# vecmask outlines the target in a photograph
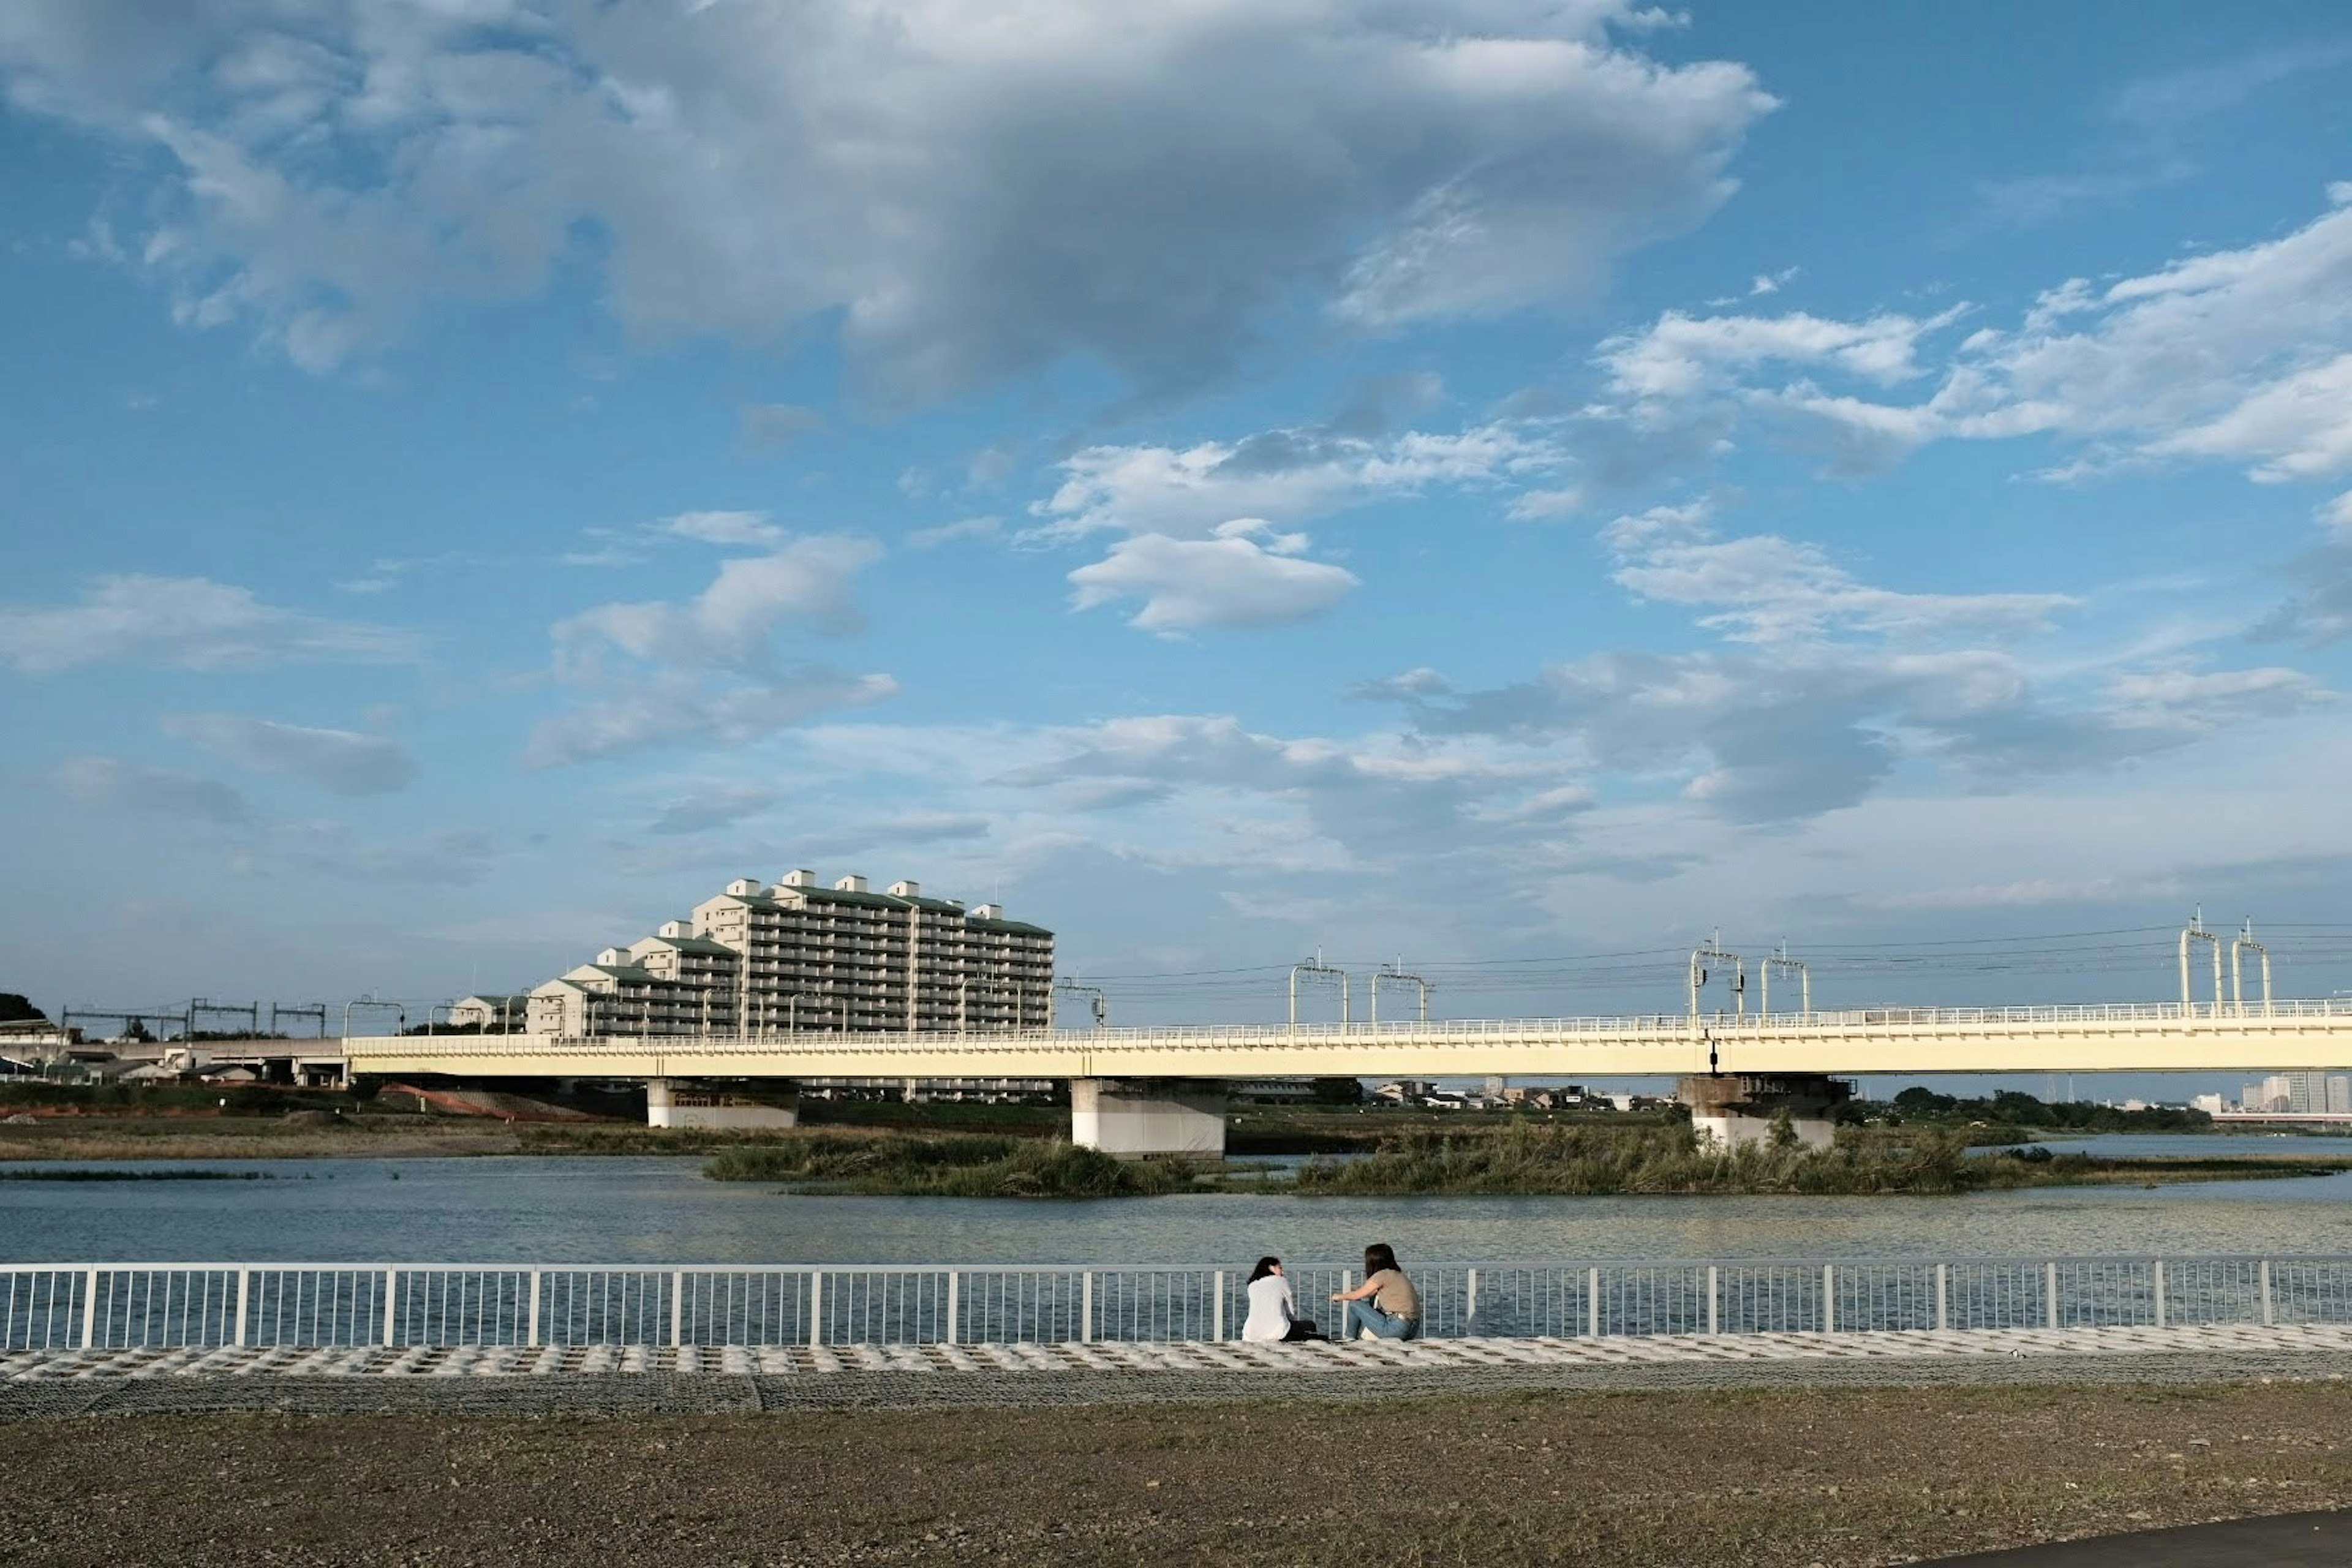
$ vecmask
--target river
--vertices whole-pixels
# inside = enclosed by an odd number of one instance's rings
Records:
[[[110,1182],[0,1181],[0,1261],[317,1261],[583,1263],[1239,1263],[1268,1251],[1301,1259],[1342,1260],[1383,1239],[1411,1261],[1782,1256],[1830,1258],[2247,1253],[2352,1254],[2352,1174],[2173,1185],[2042,1189],[1955,1197],[1696,1197],[1353,1198],[1210,1194],[1081,1204],[821,1195],[703,1180],[692,1158],[535,1157],[224,1162],[216,1168],[263,1173],[269,1180]],[[2085,1140],[2100,1152],[2216,1152],[2216,1139],[2123,1139]],[[2230,1142],[2231,1152],[2322,1152],[2303,1141]]]

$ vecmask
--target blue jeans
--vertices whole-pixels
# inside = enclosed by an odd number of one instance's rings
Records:
[[[1370,1299],[1346,1302],[1345,1338],[1355,1339],[1359,1328],[1367,1329],[1377,1338],[1407,1341],[1418,1340],[1421,1328],[1419,1320],[1392,1315],[1377,1307]]]

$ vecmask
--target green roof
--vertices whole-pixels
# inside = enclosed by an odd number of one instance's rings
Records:
[[[968,918],[968,924],[976,928],[992,931],[1050,937],[1055,933],[1045,929],[1027,922],[1003,919],[973,916]]]
[[[594,964],[586,966],[622,981],[656,985],[668,985],[677,984],[656,975],[639,966]]]
[[[651,940],[677,951],[719,954],[731,958],[740,956],[735,949],[708,937],[693,936],[680,938],[657,936]]]
[[[907,907],[907,900],[892,895],[819,888],[789,888],[784,892],[802,895],[814,901],[845,903],[866,907],[901,909]]]

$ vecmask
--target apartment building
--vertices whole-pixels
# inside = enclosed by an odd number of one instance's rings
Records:
[[[796,869],[773,885],[744,878],[630,948],[612,948],[531,993],[530,1032],[570,1036],[809,1031],[983,1031],[1046,1026],[1052,1016],[1053,932],[1007,917],[1000,906],[927,897],[915,881],[894,882],[887,892],[872,892],[862,876],[844,876],[827,888],[808,869]]]
[[[2240,1105],[2246,1111],[2291,1114],[2352,1113],[2352,1078],[2307,1070],[2273,1075],[2258,1083],[2248,1083],[2242,1092]]]

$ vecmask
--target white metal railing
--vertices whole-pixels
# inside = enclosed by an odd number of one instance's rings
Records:
[[[257,1346],[883,1344],[1223,1340],[1237,1337],[1246,1310],[1244,1269],[1203,1267],[335,1264],[146,1263],[0,1265],[0,1351]],[[1518,1338],[2352,1321],[2352,1257],[2240,1257],[1442,1263],[1414,1268],[1428,1335]],[[1311,1262],[1287,1270],[1302,1311],[1334,1328],[1339,1312],[1326,1298],[1355,1282],[1349,1268]]]
[[[2352,1020],[2352,997],[2242,1003],[2126,1003],[2010,1007],[1880,1007],[1773,1014],[1675,1014],[1549,1018],[1367,1021],[1258,1025],[1192,1025],[1080,1029],[1009,1028],[908,1032],[783,1031],[699,1037],[464,1036],[462,1048],[469,1056],[604,1049],[635,1050],[691,1037],[695,1050],[772,1050],[781,1043],[804,1039],[814,1047],[904,1051],[973,1048],[994,1052],[1026,1045],[1066,1050],[1165,1046],[1366,1042],[1482,1042],[1502,1037],[1581,1036],[1654,1037],[1662,1045],[1688,1043],[1701,1026],[1715,1038],[1949,1027],[1993,1029],[2055,1025],[2231,1024]],[[413,1037],[382,1040],[381,1048],[402,1056],[430,1047]],[[364,1049],[378,1042],[353,1037]]]

